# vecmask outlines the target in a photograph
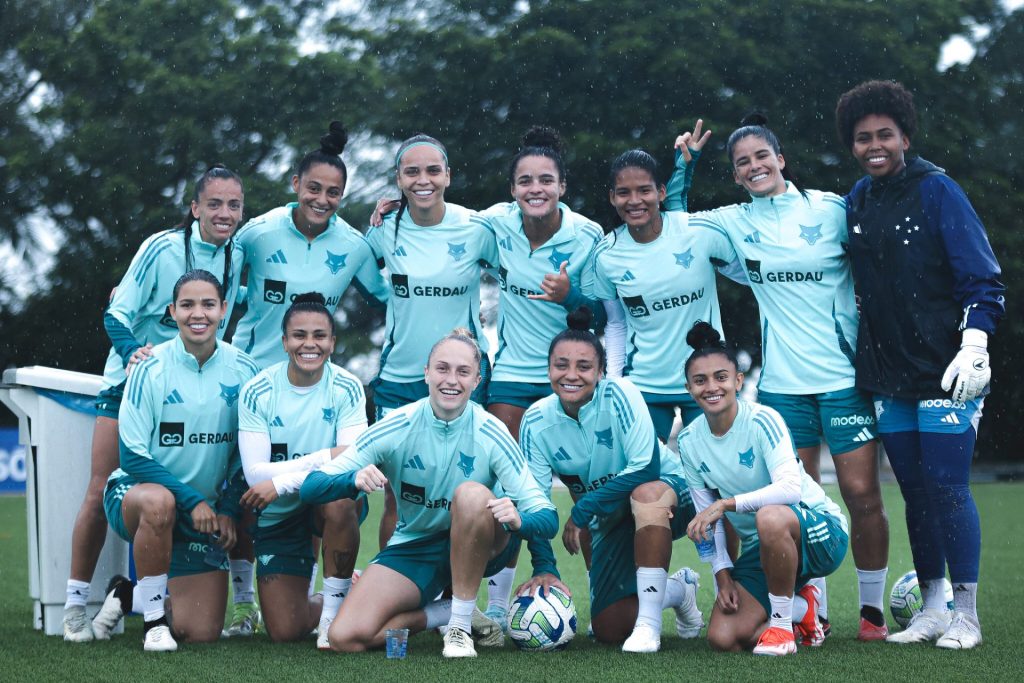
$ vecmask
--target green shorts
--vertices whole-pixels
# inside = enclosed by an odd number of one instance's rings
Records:
[[[373,400],[375,412],[375,421],[382,419],[388,412],[427,397],[428,389],[425,381],[421,380],[410,382],[394,382],[378,377],[371,382],[370,386],[373,390]],[[480,368],[481,380],[471,397],[473,401],[481,405],[485,405],[487,401],[490,372],[490,360],[486,355],[482,355]]]
[[[281,574],[304,577],[310,577],[316,558],[313,549],[312,536],[323,537],[323,528],[318,525],[315,506],[305,506],[287,518],[266,526],[257,526],[253,535],[256,560],[256,570],[258,575]],[[358,519],[360,526],[366,518],[369,508],[369,502],[363,494],[357,501],[359,505]]]
[[[126,381],[116,386],[109,387],[101,391],[96,397],[95,405],[97,416],[107,417],[117,420],[119,417],[119,410],[126,385]]]
[[[168,574],[170,578],[193,575],[214,571],[226,571],[229,567],[226,553],[217,553],[208,536],[197,532],[191,526],[190,521],[186,521],[187,516],[179,510],[173,532],[171,562]],[[108,522],[114,531],[124,540],[130,543],[134,540],[125,526],[122,510],[124,495],[139,482],[126,475],[116,479],[108,481],[104,495],[103,505]]]
[[[607,532],[594,536],[592,542],[592,565],[590,576],[591,615],[595,616],[615,602],[637,594],[634,546],[635,525],[631,515],[626,514],[620,522]],[[670,522],[673,541],[685,536],[687,526],[695,514],[687,483],[683,478],[665,474],[660,480],[667,484],[676,494],[678,501],[677,508]]]
[[[825,577],[837,570],[845,557],[849,540],[847,532],[843,530],[840,520],[831,515],[812,511],[801,503],[788,506],[796,513],[801,529],[800,556],[801,560],[794,588],[799,591],[811,578]],[[767,580],[760,559],[759,542],[755,541],[742,552],[731,572],[733,580],[743,586],[764,607],[766,615],[770,613]]]
[[[670,437],[675,417],[675,408],[679,408],[682,421],[684,426],[689,424],[701,415],[702,411],[688,393],[676,394],[656,394],[645,392],[641,392],[652,420],[657,436],[662,442],[667,443]]]
[[[539,383],[493,381],[489,383],[487,406],[494,404],[508,404],[525,409],[530,407],[535,402],[552,394],[553,391],[549,382]]]
[[[399,544],[388,544],[370,563],[379,564],[400,573],[414,583],[421,592],[420,609],[432,601],[446,588],[451,584],[450,549],[450,539],[448,532]],[[518,554],[522,540],[519,536],[512,534],[505,548],[487,563],[484,573],[485,577],[492,576],[500,571]]]
[[[855,388],[850,388],[826,393],[803,395],[780,394],[758,391],[758,402],[774,409],[780,414],[792,434],[797,449],[817,446],[824,437],[832,454],[837,455],[852,451],[877,438],[877,429],[873,406],[867,394]]]

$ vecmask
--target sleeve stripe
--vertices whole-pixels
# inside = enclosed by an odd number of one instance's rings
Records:
[[[239,363],[246,367],[250,371],[252,376],[259,375],[260,369],[253,359],[247,355],[240,354],[238,356]]]
[[[143,391],[143,386],[154,364],[158,361],[154,358],[142,362],[137,366],[132,374],[132,381],[129,382],[128,389],[128,400],[137,408],[141,406]]]
[[[525,460],[519,452],[519,448],[511,438],[494,425],[486,422],[481,429],[481,433],[492,440],[513,466],[516,472],[519,473],[525,464]]]
[[[635,422],[635,416],[627,398],[621,388],[614,383],[610,383],[606,394],[611,398],[613,404],[623,432],[628,432]]]
[[[145,279],[149,270],[162,253],[173,246],[169,240],[159,238],[151,243],[147,248],[145,254],[138,264],[133,276],[137,284],[141,285]]]
[[[691,227],[698,227],[716,232],[727,239],[729,239],[728,233],[718,225],[707,220],[691,218],[689,225]]]
[[[781,431],[770,416],[765,415],[762,413],[754,416],[752,420],[756,425],[760,426],[766,435],[772,448],[777,446],[781,435]]]
[[[407,417],[403,417],[398,419],[376,423],[356,439],[355,448],[362,450],[380,439],[407,428],[410,423]]]
[[[256,381],[246,387],[243,399],[245,403],[254,414],[258,409],[257,402],[260,396],[272,391],[272,385],[268,378],[264,377]]]
[[[338,374],[335,377],[332,383],[346,394],[351,404],[355,405],[359,402],[360,398],[363,393],[362,386],[356,381]]]

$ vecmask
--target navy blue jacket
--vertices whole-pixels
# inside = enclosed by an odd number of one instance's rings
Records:
[[[911,157],[903,171],[893,177],[860,179],[846,198],[850,251],[856,291],[862,300],[856,359],[856,381],[858,388],[875,393],[909,399],[946,398],[940,384],[943,373],[959,349],[962,329],[975,328],[992,335],[1004,312],[1004,285],[999,281],[1000,270],[984,228],[962,189],[938,167],[918,157]]]

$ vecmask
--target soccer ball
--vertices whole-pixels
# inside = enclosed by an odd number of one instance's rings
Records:
[[[890,610],[894,619],[900,626],[905,628],[916,614],[923,610],[924,606],[916,571],[910,571],[899,578],[893,586],[890,595]],[[953,597],[952,586],[948,580],[944,579],[944,591],[948,610],[953,610]]]
[[[521,596],[514,600],[509,611],[508,624],[508,634],[513,642],[520,650],[541,652],[564,649],[576,634],[577,620],[575,607],[572,598],[556,587],[549,587],[546,596],[542,597],[539,590],[533,595]]]

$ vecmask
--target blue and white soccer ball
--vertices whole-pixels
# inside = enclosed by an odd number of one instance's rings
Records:
[[[572,598],[557,588],[551,587],[543,598],[537,590],[534,595],[520,596],[513,601],[509,611],[508,622],[508,635],[519,650],[539,652],[559,650],[565,648],[575,635],[577,627],[577,616]]]
[[[924,606],[916,571],[910,571],[899,578],[893,586],[890,595],[890,610],[894,619],[900,626],[905,628],[916,614],[923,610]],[[948,610],[953,610],[953,593],[951,583],[944,578],[944,592]]]

